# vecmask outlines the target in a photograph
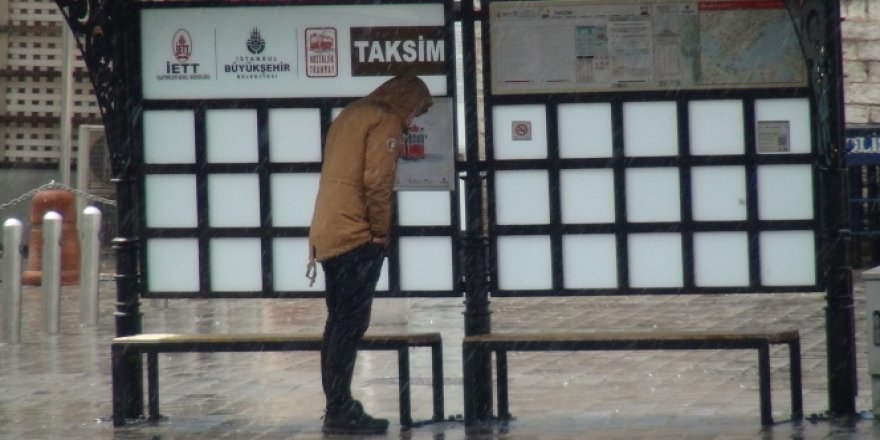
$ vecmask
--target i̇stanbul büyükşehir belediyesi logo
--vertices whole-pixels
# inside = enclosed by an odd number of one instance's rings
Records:
[[[253,28],[253,29],[246,43],[246,46],[249,52],[256,55],[262,53],[265,48],[265,41],[262,37],[260,33],[258,28]]]
[[[236,56],[233,62],[224,65],[224,73],[234,75],[235,79],[277,79],[279,74],[287,73],[291,73],[291,63],[279,60],[277,56],[264,54],[268,45],[266,41],[261,34],[259,28],[255,27],[251,29],[248,37],[244,43],[250,55],[246,55]]]

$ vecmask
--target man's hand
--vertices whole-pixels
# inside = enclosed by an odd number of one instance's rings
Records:
[[[371,243],[383,246],[387,246],[387,238],[385,237],[372,237],[371,242]]]

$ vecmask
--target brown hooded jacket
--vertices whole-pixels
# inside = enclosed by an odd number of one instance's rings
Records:
[[[427,86],[418,77],[403,74],[388,80],[367,96],[352,103],[343,110],[329,127],[325,145],[321,178],[309,235],[312,257],[321,261],[346,253],[376,238],[385,239],[389,233],[393,192],[399,149],[404,145],[403,133],[412,115],[420,113],[430,105],[431,99]]]

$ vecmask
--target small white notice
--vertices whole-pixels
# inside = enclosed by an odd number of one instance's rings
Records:
[[[757,121],[757,149],[758,153],[786,153],[791,151],[791,140],[790,125],[789,121]]]

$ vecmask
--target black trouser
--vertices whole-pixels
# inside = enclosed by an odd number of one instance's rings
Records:
[[[340,412],[349,407],[353,399],[351,395],[351,386],[358,346],[369,325],[373,297],[385,256],[384,246],[368,243],[344,254],[327,260],[322,263],[326,284],[326,302],[328,314],[324,332],[321,354],[322,383],[327,401],[327,413],[334,414]]]

